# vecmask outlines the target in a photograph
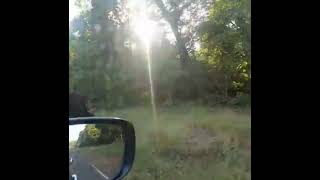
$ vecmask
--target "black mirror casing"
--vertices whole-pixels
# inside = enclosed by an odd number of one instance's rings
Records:
[[[122,164],[118,173],[114,176],[113,180],[119,180],[126,176],[128,174],[132,167],[134,161],[135,153],[135,133],[133,125],[129,122],[123,119],[114,117],[80,117],[78,118],[69,118],[69,126],[71,125],[84,124],[111,124],[117,126],[121,128],[123,132],[124,144],[125,150],[124,148],[124,153],[122,161]]]

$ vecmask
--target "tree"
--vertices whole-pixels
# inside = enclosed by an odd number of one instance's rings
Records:
[[[77,141],[77,145],[78,147],[82,147],[96,145],[98,144],[98,140],[101,134],[101,132],[97,127],[96,129],[95,125],[87,124],[89,125],[86,125],[84,130],[79,133],[79,137]]]
[[[191,59],[186,48],[185,42],[184,41],[179,30],[178,23],[180,17],[183,10],[183,8],[177,8],[176,4],[173,8],[175,10],[171,11],[167,10],[162,0],[155,0],[155,2],[161,11],[161,12],[163,16],[167,21],[169,23],[173,33],[174,33],[176,40],[177,46],[181,57],[181,61],[183,65],[184,65],[190,61],[191,61]]]
[[[152,0],[147,13],[151,19],[158,22],[156,39],[150,41],[149,61],[151,65],[155,99],[159,103],[175,104],[181,102],[200,100],[210,101],[214,98],[228,100],[239,93],[250,93],[251,40],[250,21],[250,0],[199,0]],[[130,27],[130,15],[142,9],[129,9],[126,0],[117,1],[93,0],[89,6],[87,0],[78,0],[79,4],[82,8],[81,14],[71,22],[69,37],[69,75],[70,91],[79,91],[82,95],[86,96],[100,108],[115,108],[150,103],[150,95],[147,59],[143,42]],[[173,43],[168,41],[165,32],[171,29],[177,42]],[[200,49],[195,48],[196,44],[200,44]]]
[[[180,59],[184,68],[191,60],[191,58],[189,54],[193,49],[194,44],[197,38],[195,28],[201,20],[206,17],[206,10],[211,1],[209,0],[168,0],[166,4],[161,0],[154,0],[155,3],[160,10],[163,17],[169,24],[174,35],[176,40],[176,45],[178,49],[180,55]]]
[[[91,99],[96,100],[100,103],[108,107],[115,107],[122,106],[125,102],[122,101],[132,101],[132,98],[124,97],[129,94],[133,94],[128,87],[131,80],[131,74],[125,75],[123,66],[130,58],[130,52],[128,48],[124,47],[124,43],[128,34],[122,24],[115,23],[115,19],[120,18],[115,12],[122,10],[120,4],[115,6],[113,3],[108,3],[104,0],[95,0],[91,2],[90,8],[87,8],[88,5],[83,1],[79,1],[79,5],[82,10],[81,14],[71,22],[71,30],[69,38],[70,44],[69,76],[70,90],[76,90],[87,96]],[[114,13],[112,17],[108,16],[112,13]]]
[[[100,136],[97,141],[98,144],[110,144],[117,140],[118,139],[122,136],[122,132],[120,127],[109,125],[100,124],[96,124],[95,128],[96,127],[101,132],[100,135]]]
[[[201,49],[198,55],[198,59],[207,65],[212,80],[215,79],[220,87],[216,87],[216,89],[220,89],[227,98],[232,92],[243,92],[248,93],[250,90],[250,85],[251,45],[251,17],[250,0],[218,0],[210,10],[209,20],[203,23],[199,29],[199,32],[201,36]]]

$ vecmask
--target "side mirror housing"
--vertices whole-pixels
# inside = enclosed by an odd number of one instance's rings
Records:
[[[88,173],[93,173],[92,177],[97,175],[99,175],[108,179],[117,180],[121,179],[127,175],[131,169],[134,161],[135,151],[135,133],[133,125],[129,122],[120,118],[108,117],[81,117],[79,118],[69,118],[69,171],[72,178],[77,177],[81,179],[81,176],[91,177]],[[88,167],[87,169],[83,169],[84,167]]]

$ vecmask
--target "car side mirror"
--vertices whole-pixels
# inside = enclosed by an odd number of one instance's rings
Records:
[[[79,118],[69,118],[69,172],[73,179],[77,178],[84,179],[98,180],[102,179],[119,180],[126,176],[129,172],[133,164],[135,153],[135,134],[133,125],[129,122],[120,118],[88,117],[83,117]]]

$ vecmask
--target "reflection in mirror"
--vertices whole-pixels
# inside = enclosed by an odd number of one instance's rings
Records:
[[[78,125],[69,125],[69,170],[71,175],[76,175],[78,180],[100,180],[111,179],[116,176],[120,169],[122,164],[122,160],[124,152],[124,143],[122,138],[123,134],[121,128],[115,125],[107,124],[80,124]]]

